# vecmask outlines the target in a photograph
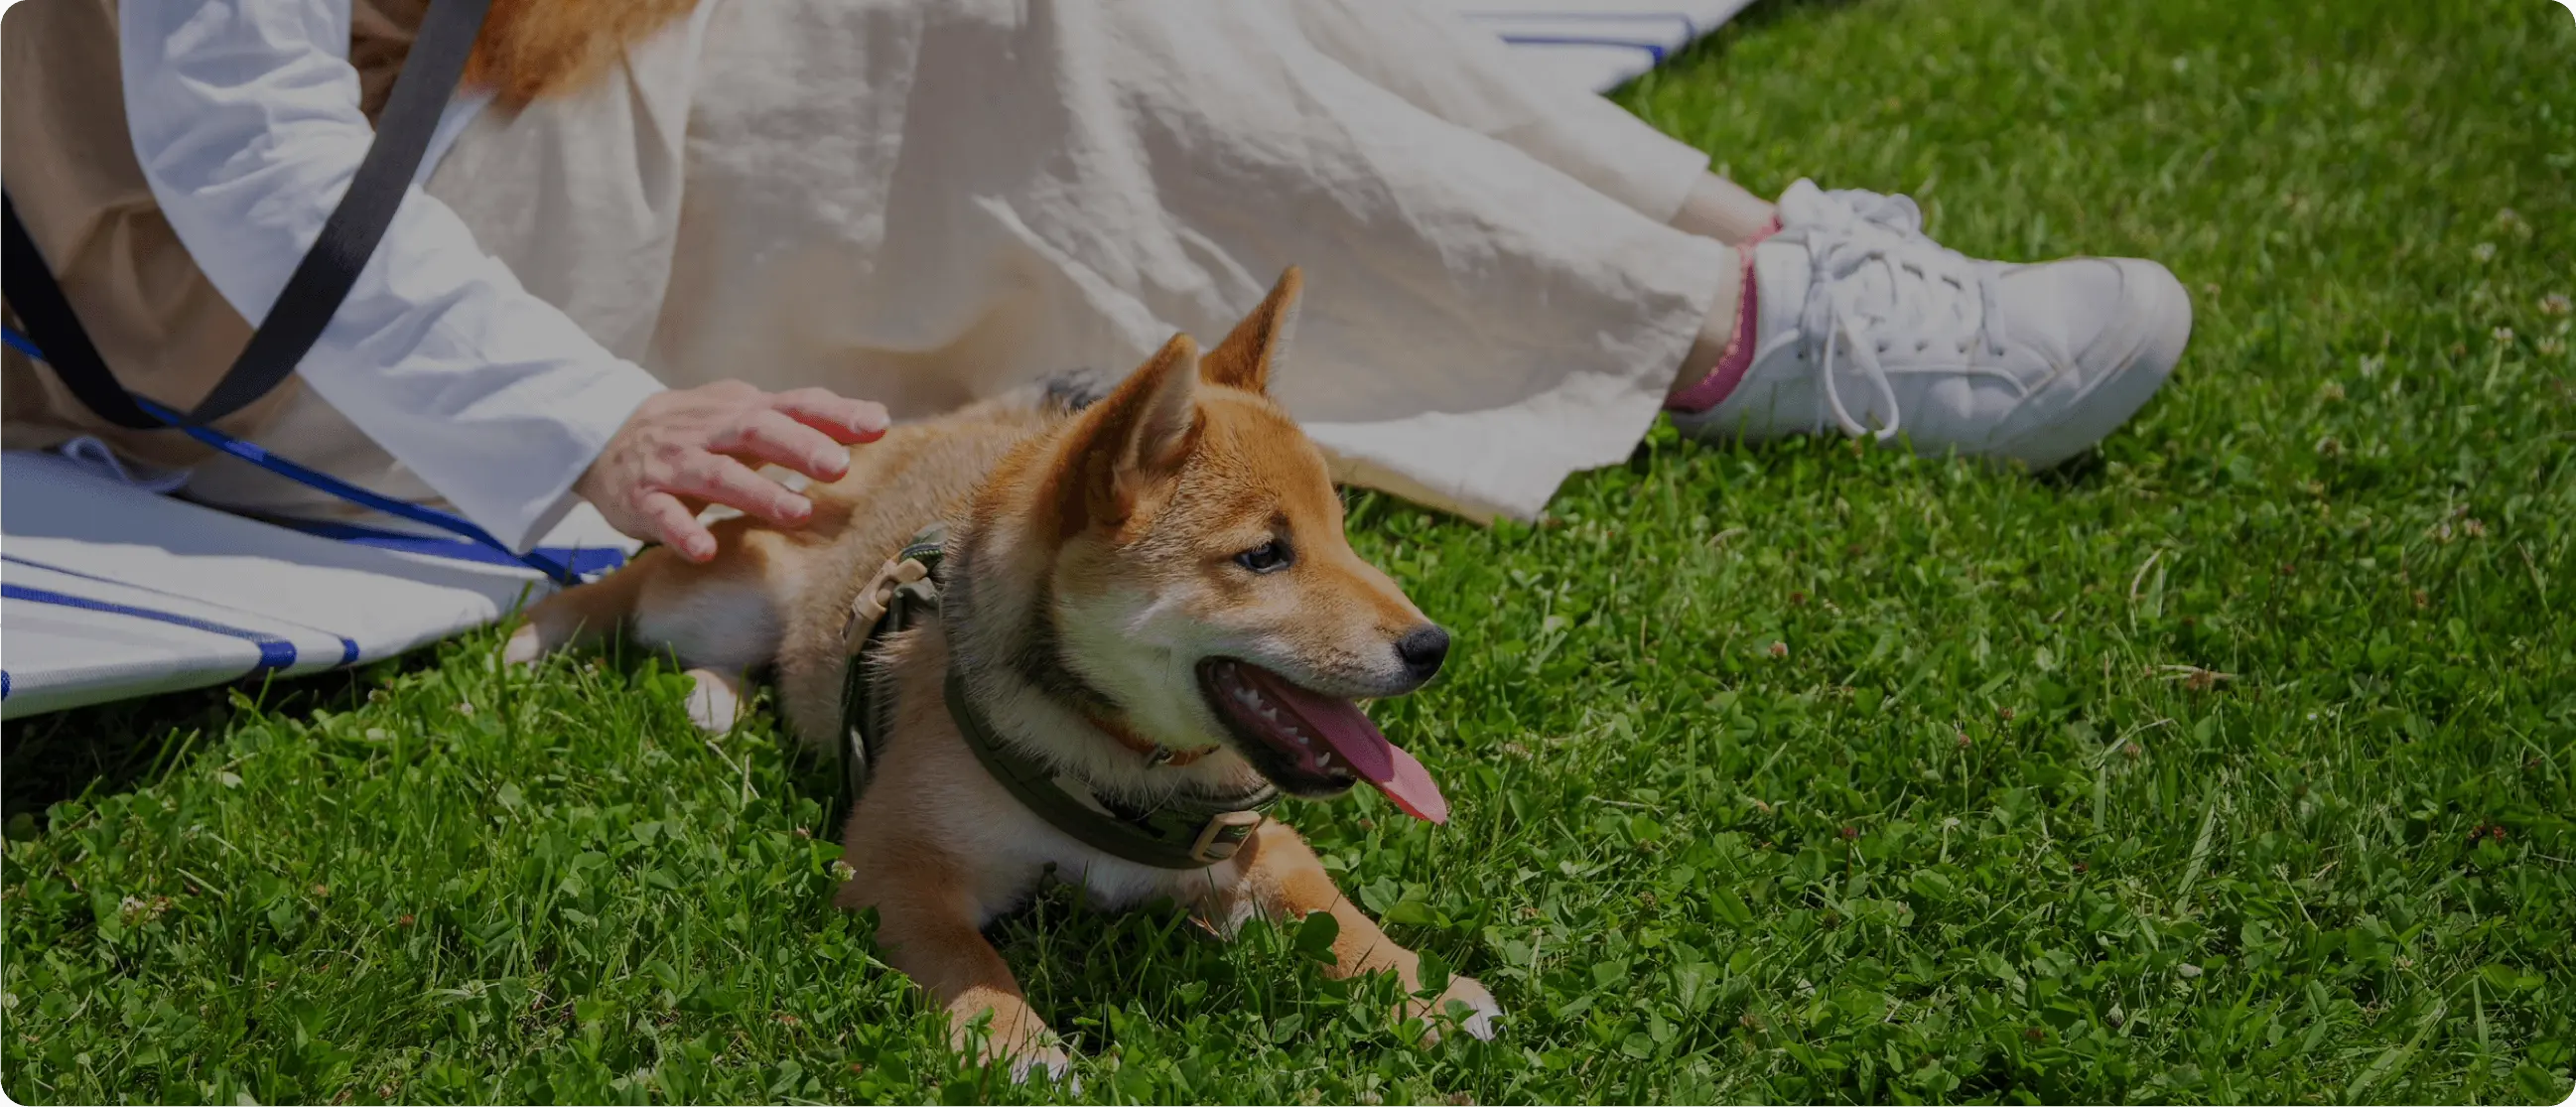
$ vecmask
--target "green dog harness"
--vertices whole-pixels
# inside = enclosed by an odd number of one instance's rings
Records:
[[[881,642],[890,634],[916,626],[940,610],[935,573],[943,558],[946,525],[935,523],[916,534],[913,539],[882,566],[854,600],[841,634],[846,658],[841,703],[842,735],[838,750],[848,808],[854,809],[882,752],[882,741],[892,726],[890,698],[877,695],[874,670]]]
[[[1175,796],[1147,810],[1102,795],[1071,774],[1056,771],[1015,744],[1000,739],[968,697],[962,676],[951,666],[945,678],[945,705],[966,743],[986,772],[1026,807],[1063,832],[1092,847],[1129,861],[1166,869],[1201,869],[1234,856],[1281,794],[1267,782],[1234,796]],[[886,635],[917,626],[940,611],[938,576],[947,535],[944,523],[923,530],[879,570],[854,601],[843,635],[846,656],[839,749],[846,799],[855,809],[892,727],[892,701],[877,686],[877,656]],[[1148,767],[1162,765],[1163,758],[1148,757]]]

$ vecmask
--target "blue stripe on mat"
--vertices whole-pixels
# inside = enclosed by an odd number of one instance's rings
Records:
[[[450,559],[524,569],[526,564],[499,550],[470,541],[397,532],[346,523],[270,517],[267,521],[304,533],[359,545]],[[539,547],[533,552],[559,561],[577,576],[623,567],[629,557],[616,547]]]
[[[226,609],[250,616],[286,623],[339,639],[343,650],[339,665],[346,666],[357,662],[361,649],[353,639],[330,630],[274,616],[130,582],[69,569],[7,553],[0,553],[0,562],[20,564],[46,571]]]
[[[1675,11],[1608,12],[1549,12],[1502,10],[1471,10],[1458,13],[1466,18],[1494,22],[1560,22],[1593,23],[1608,21],[1629,22],[1676,22],[1693,38],[1703,33],[1690,13]]]
[[[1634,49],[1646,51],[1658,66],[1666,59],[1667,47],[1662,44],[1630,40],[1574,36],[1527,36],[1506,34],[1499,37],[1509,45],[1549,45],[1602,46]]]
[[[0,597],[152,620],[250,641],[258,647],[261,660],[250,670],[250,674],[291,667],[297,662],[297,652],[292,642],[266,633],[162,611],[102,601],[0,581]]]

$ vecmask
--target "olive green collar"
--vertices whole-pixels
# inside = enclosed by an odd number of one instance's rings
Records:
[[[1137,808],[1101,794],[1073,774],[1056,771],[1017,744],[1000,739],[968,696],[963,679],[952,667],[945,678],[946,706],[961,735],[987,772],[1025,806],[1067,834],[1098,850],[1141,864],[1170,869],[1201,869],[1233,856],[1262,820],[1262,812],[1281,797],[1277,788],[1266,781],[1239,795],[1216,797],[1178,795],[1150,808]]]
[[[1129,861],[1167,869],[1202,869],[1234,855],[1281,793],[1267,782],[1236,796],[1175,796],[1147,810],[1104,796],[1071,773],[1057,772],[1021,746],[999,738],[967,694],[961,677],[952,666],[945,677],[945,703],[958,730],[982,767],[1024,806],[1084,844]],[[939,610],[938,572],[944,555],[945,526],[926,527],[861,589],[844,632],[845,661],[841,747],[846,803],[856,806],[892,724],[892,700],[877,688],[872,655],[883,636],[916,625]],[[1150,769],[1173,763],[1170,756],[1142,755]]]

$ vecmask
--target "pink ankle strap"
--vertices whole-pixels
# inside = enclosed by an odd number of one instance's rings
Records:
[[[1741,291],[1733,336],[1709,373],[1698,382],[1667,397],[1666,409],[1694,414],[1708,410],[1724,400],[1740,382],[1752,362],[1755,343],[1752,333],[1757,315],[1757,294],[1753,271],[1754,247],[1782,228],[1776,215],[1767,227],[1737,247],[1741,263]]]

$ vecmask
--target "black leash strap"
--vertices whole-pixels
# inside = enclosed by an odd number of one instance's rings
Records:
[[[142,410],[129,392],[119,386],[95,349],[45,263],[35,249],[15,211],[13,201],[0,192],[0,236],[0,289],[34,341],[44,352],[44,360],[79,401],[98,416],[118,426],[136,430],[160,428],[166,424]]]
[[[491,0],[436,0],[430,7],[378,122],[376,135],[346,191],[237,360],[198,406],[168,422],[145,411],[114,377],[97,352],[4,194],[0,194],[0,215],[6,215],[0,273],[11,306],[72,394],[103,419],[126,428],[199,427],[239,411],[273,390],[288,377],[331,321],[398,211],[446,105],[458,85]]]

